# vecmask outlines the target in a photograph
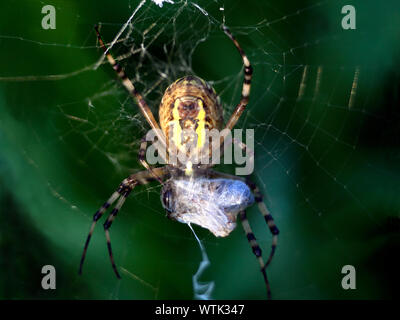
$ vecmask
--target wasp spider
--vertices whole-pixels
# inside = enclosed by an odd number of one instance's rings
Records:
[[[275,252],[279,230],[276,226],[270,213],[262,200],[262,196],[256,185],[248,179],[214,171],[209,168],[213,165],[192,165],[190,161],[173,163],[168,162],[168,153],[165,166],[153,168],[146,162],[145,155],[147,141],[143,138],[139,152],[139,161],[147,169],[131,175],[122,181],[118,188],[95,214],[84,248],[80,264],[79,274],[81,273],[89,242],[97,222],[111,205],[117,202],[104,224],[109,255],[114,272],[120,278],[112,253],[109,230],[114,219],[128,196],[135,186],[146,184],[154,179],[162,184],[161,201],[169,218],[185,223],[194,223],[208,229],[216,236],[225,237],[235,228],[238,215],[253,251],[258,260],[267,290],[267,297],[272,297],[265,268],[270,264]],[[222,106],[214,89],[203,80],[194,76],[186,76],[176,81],[166,89],[159,108],[159,125],[142,96],[136,89],[120,65],[115,60],[105,45],[96,26],[95,28],[99,43],[106,57],[125,87],[136,102],[141,112],[151,127],[157,134],[158,140],[165,146],[173,146],[179,149],[185,148],[187,141],[179,137],[180,130],[193,128],[200,137],[205,129],[232,129],[235,125],[248,104],[253,70],[248,58],[228,28],[223,25],[223,30],[238,50],[243,61],[244,69],[244,79],[241,98],[229,119],[224,126]],[[268,260],[264,262],[261,251],[247,219],[245,209],[256,202],[272,235],[272,245]],[[198,149],[204,148],[204,141],[196,144]],[[245,145],[241,143],[241,148],[246,149]]]

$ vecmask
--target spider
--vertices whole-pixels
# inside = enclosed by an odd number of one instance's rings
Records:
[[[199,164],[194,166],[190,161],[171,163],[166,158],[166,165],[162,167],[150,167],[145,158],[147,142],[144,137],[140,143],[139,161],[147,170],[135,173],[123,180],[117,189],[93,216],[93,221],[85,243],[80,263],[79,274],[81,273],[88,246],[96,224],[109,207],[116,203],[104,224],[105,233],[110,260],[116,276],[120,278],[112,253],[109,230],[113,221],[133,188],[138,185],[143,185],[155,180],[162,184],[161,201],[168,217],[183,223],[194,223],[208,229],[217,237],[225,237],[235,228],[237,217],[239,217],[253,252],[258,260],[267,290],[267,297],[271,299],[271,291],[265,268],[271,263],[275,252],[279,232],[269,211],[264,203],[259,189],[250,179],[213,171],[210,165]],[[182,149],[188,141],[178,134],[184,129],[193,129],[200,137],[206,129],[232,129],[235,125],[248,104],[252,77],[252,65],[238,42],[227,27],[223,24],[222,29],[238,50],[244,64],[244,79],[241,98],[228,121],[224,126],[222,107],[218,96],[213,88],[203,80],[195,76],[186,76],[177,80],[166,89],[159,108],[159,126],[148,105],[129,79],[122,67],[115,60],[102,40],[98,26],[95,26],[98,41],[107,59],[129,93],[136,102],[140,110],[163,146],[172,146]],[[256,202],[263,216],[272,235],[271,251],[268,260],[264,263],[262,253],[246,217],[246,208]],[[204,147],[202,142],[197,140],[196,148],[200,149]],[[245,145],[241,142],[241,148],[246,149]],[[206,152],[213,152],[208,147]]]

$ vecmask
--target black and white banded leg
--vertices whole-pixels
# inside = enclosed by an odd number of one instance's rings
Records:
[[[257,259],[260,265],[260,270],[264,278],[267,290],[267,295],[268,299],[271,299],[271,290],[266,271],[266,266],[263,259],[262,255],[262,251],[257,242],[253,232],[251,228],[246,215],[246,211],[242,211],[239,213],[239,217],[246,235],[246,236],[251,247],[253,252]]]
[[[248,105],[250,93],[251,85],[253,70],[249,60],[247,56],[234,36],[233,36],[228,27],[223,26],[223,30],[227,36],[231,39],[238,51],[242,59],[243,64],[244,68],[244,80],[243,82],[241,98],[235,109],[232,114],[225,127],[230,130],[234,127],[243,112]]]
[[[94,215],[92,224],[84,246],[84,248],[80,263],[79,274],[82,274],[82,270],[88,247],[90,241],[97,222],[111,205],[112,206],[115,201],[118,201],[104,224],[104,228],[105,232],[110,260],[114,271],[117,277],[121,278],[117,270],[112,253],[110,236],[109,231],[111,225],[126,199],[135,186],[139,184],[142,185],[146,184],[154,179],[153,174],[148,171],[143,171],[136,173],[123,180],[119,187]],[[153,173],[161,179],[166,173],[165,167],[153,169]]]
[[[107,246],[112,267],[116,275],[119,280],[121,278],[117,270],[113,256],[112,252],[110,235],[109,232],[109,228],[110,228],[113,221],[117,215],[120,209],[121,208],[130,192],[131,192],[136,184],[136,182],[134,182],[131,186],[126,189],[121,195],[116,205],[111,212],[108,218],[104,224],[104,228],[107,242]]]
[[[147,145],[146,134],[142,139],[140,145],[138,156],[138,159],[142,166],[146,168],[157,181],[161,184],[163,183],[160,177],[155,173],[153,169],[148,163],[146,160],[146,153]]]
[[[164,134],[163,134],[148,105],[142,96],[137,90],[126,74],[124,70],[120,64],[115,60],[109,51],[107,47],[103,41],[99,30],[99,26],[95,25],[95,31],[100,45],[103,50],[106,57],[109,63],[112,67],[122,82],[123,85],[138,105],[139,108],[143,115],[154,131],[160,142],[162,146],[166,147],[166,142]]]
[[[254,195],[255,200],[258,206],[259,210],[262,214],[265,220],[272,235],[272,239],[271,250],[268,260],[265,264],[265,268],[270,264],[272,260],[276,250],[278,240],[279,230],[276,225],[271,214],[263,201],[263,197],[261,193],[256,184],[247,178],[246,183],[250,188]]]
[[[209,178],[224,178],[228,179],[239,180],[245,182],[254,194],[254,198],[259,210],[263,216],[266,222],[272,237],[271,251],[269,256],[265,264],[262,255],[262,251],[258,244],[247,219],[245,210],[239,213],[239,218],[245,231],[248,240],[256,257],[259,262],[260,266],[265,282],[267,289],[267,294],[268,298],[271,298],[271,292],[270,287],[267,276],[266,271],[267,266],[271,263],[276,250],[278,239],[279,230],[275,224],[272,216],[263,201],[262,195],[257,185],[248,178],[245,179],[243,178],[225,173],[217,172],[212,170],[208,170]]]

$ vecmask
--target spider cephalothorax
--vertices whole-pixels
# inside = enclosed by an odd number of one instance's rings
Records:
[[[241,55],[244,67],[244,78],[241,98],[228,121],[224,124],[222,106],[214,89],[202,79],[194,76],[188,76],[178,79],[167,88],[161,102],[159,110],[159,125],[145,101],[103,43],[97,27],[96,30],[99,42],[109,62],[130,94],[135,100],[145,118],[167,151],[164,159],[168,164],[163,167],[150,167],[145,158],[147,140],[142,140],[139,152],[139,161],[147,169],[131,175],[122,181],[119,187],[95,214],[91,228],[85,244],[80,265],[81,274],[87,249],[96,223],[112,204],[117,202],[104,225],[110,259],[115,273],[120,277],[113,258],[109,230],[112,223],[127,197],[137,184],[146,184],[152,180],[158,180],[163,186],[161,193],[161,201],[169,217],[180,222],[197,224],[209,230],[216,236],[225,237],[235,228],[238,215],[246,234],[247,238],[260,265],[267,289],[267,294],[270,298],[270,289],[265,269],[272,260],[277,243],[278,230],[269,211],[262,200],[262,196],[256,185],[247,179],[211,170],[212,164],[192,166],[191,158],[185,158],[178,163],[171,162],[171,149],[188,152],[190,145],[195,151],[206,152],[206,158],[210,156],[215,146],[207,146],[206,130],[231,130],[235,125],[248,104],[252,75],[252,68],[247,57],[237,41],[227,28],[223,26],[224,33],[231,39]],[[245,209],[256,202],[273,236],[271,250],[268,260],[264,263],[261,252],[247,219]],[[217,149],[224,145],[224,139],[218,139]],[[240,148],[247,150],[245,143],[240,143]]]

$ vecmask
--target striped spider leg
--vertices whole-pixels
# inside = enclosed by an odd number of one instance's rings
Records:
[[[100,45],[103,50],[106,57],[108,61],[116,73],[119,78],[121,79],[122,83],[129,93],[137,103],[141,112],[144,116],[146,120],[154,131],[158,139],[164,148],[167,146],[164,134],[162,132],[159,125],[155,119],[149,107],[144,99],[141,94],[137,91],[135,87],[126,74],[124,70],[120,64],[115,60],[104,43],[99,32],[99,28],[96,24],[95,28],[96,34]]]
[[[233,42],[242,58],[244,67],[244,79],[240,101],[237,105],[230,118],[226,124],[225,128],[231,130],[235,125],[248,104],[250,94],[251,84],[253,69],[248,58],[238,42],[227,27],[223,25],[223,29],[225,33]]]
[[[272,260],[276,249],[279,231],[275,224],[272,216],[263,201],[262,194],[256,185],[250,179],[246,179],[246,183],[254,193],[256,203],[266,222],[273,237],[272,240],[271,251],[267,262],[264,264],[261,254],[261,250],[258,245],[247,219],[245,211],[241,212],[240,216],[244,230],[256,256],[257,257],[267,286],[268,296],[271,297],[271,294],[268,281],[265,270]],[[240,102],[239,102],[225,127],[226,128],[231,130],[236,124],[248,103],[249,99],[253,69],[248,58],[238,42],[227,27],[224,26],[223,28],[228,37],[232,40],[242,58],[244,67],[244,78]],[[233,140],[233,142],[241,147],[247,154],[250,153],[250,156],[254,156],[253,151],[248,149],[248,148],[244,143]],[[237,176],[231,176],[231,178],[236,177]]]
[[[237,49],[242,59],[243,64],[244,68],[244,78],[242,88],[241,97],[239,102],[235,108],[230,118],[221,132],[226,132],[227,128],[230,132],[238,121],[243,112],[247,106],[249,101],[253,69],[249,60],[247,56],[237,40],[232,34],[228,27],[224,25],[222,27],[225,34],[230,38]],[[220,155],[224,154],[223,153],[223,146],[224,142],[231,143],[231,141],[225,141],[226,136],[221,136],[220,142],[217,146],[213,147],[212,154],[216,151],[216,149],[220,148]],[[240,147],[247,152],[248,150],[244,145],[239,143]],[[213,166],[207,165],[201,167],[206,168]],[[236,140],[232,141],[237,144],[238,144]]]
[[[239,213],[239,218],[241,222],[247,238],[252,250],[258,261],[260,266],[260,270],[263,275],[267,290],[267,297],[271,300],[271,291],[269,282],[266,273],[266,269],[271,262],[275,253],[278,239],[279,230],[276,225],[271,214],[263,201],[263,197],[257,185],[248,178],[246,179],[236,176],[211,170],[209,172],[211,178],[222,178],[234,180],[239,180],[245,182],[250,189],[254,193],[254,198],[259,210],[263,216],[272,235],[271,251],[266,262],[265,263],[262,255],[262,251],[257,242],[247,218],[246,211],[244,210]]]
[[[146,160],[145,156],[148,142],[146,139],[146,136],[144,136],[141,141],[138,155],[138,159],[142,166],[146,168],[146,169],[153,177],[155,179],[161,184],[163,184],[162,179],[155,173],[153,169],[148,163]],[[158,154],[161,156],[161,153]]]
[[[130,193],[136,185],[144,185],[155,179],[152,173],[148,171],[142,171],[137,173],[136,173],[123,180],[118,188],[111,196],[99,209],[94,215],[92,224],[84,246],[84,248],[80,263],[79,274],[82,274],[83,265],[90,240],[97,222],[103,215],[110,206],[112,206],[115,201],[118,201],[112,210],[104,224],[104,228],[107,242],[107,246],[111,263],[117,278],[121,278],[120,277],[115,264],[112,252],[109,230],[113,221]],[[155,175],[161,179],[167,174],[166,167],[160,167],[152,170]]]

